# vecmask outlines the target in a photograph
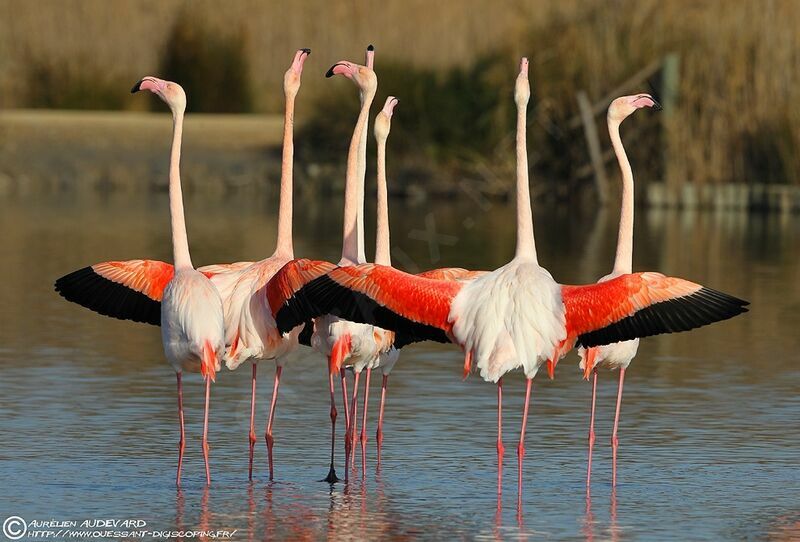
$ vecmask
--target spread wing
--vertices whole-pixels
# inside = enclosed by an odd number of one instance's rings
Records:
[[[749,302],[680,278],[665,276],[659,273],[647,272],[623,275],[600,283],[582,286],[562,286],[562,294],[567,316],[567,333],[569,337],[576,337],[579,344],[585,347],[591,347],[660,334],[685,331],[730,318],[747,311]]]
[[[174,268],[171,264],[154,260],[128,260],[103,262],[77,270],[58,279],[55,283],[55,290],[67,300],[76,303],[102,315],[160,326],[160,304],[164,289],[174,275]],[[252,262],[238,262],[231,264],[217,264],[197,269],[213,280],[215,276],[247,267]]]

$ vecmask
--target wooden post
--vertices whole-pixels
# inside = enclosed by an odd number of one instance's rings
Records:
[[[591,162],[594,173],[595,183],[599,202],[604,205],[608,202],[608,184],[605,172],[604,162],[597,129],[591,104],[585,91],[579,91],[577,94],[577,100]]]
[[[665,145],[664,160],[664,169],[667,197],[671,205],[677,204],[680,186],[685,179],[678,178],[679,172],[684,171],[682,167],[677,167],[672,163],[676,156],[673,150],[672,140],[674,131],[673,127],[676,104],[678,97],[680,66],[680,57],[675,52],[665,56],[662,69],[662,92],[663,120]]]

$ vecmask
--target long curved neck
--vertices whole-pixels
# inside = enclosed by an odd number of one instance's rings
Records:
[[[275,254],[292,259],[293,255],[292,225],[293,219],[293,157],[294,153],[293,140],[294,112],[295,96],[287,94],[285,108],[284,129],[281,172],[279,213],[278,218],[278,236]]]
[[[375,263],[380,265],[391,266],[390,243],[389,216],[388,211],[388,196],[386,172],[386,138],[379,138],[377,142],[377,225],[375,257]]]
[[[526,104],[518,104],[517,111],[516,153],[517,165],[517,184],[516,188],[517,204],[517,242],[515,258],[526,258],[537,262],[537,257],[534,236],[529,181],[526,133],[527,126],[526,111]]]
[[[358,251],[358,262],[366,262],[364,234],[364,216],[365,194],[366,166],[366,159],[367,139],[369,119],[368,115],[359,144],[358,161],[359,194],[358,199],[357,231]],[[365,98],[364,92],[360,92],[360,100],[363,109]]]
[[[623,274],[632,272],[633,232],[634,210],[634,184],[632,170],[622,143],[620,135],[620,122],[609,119],[608,124],[609,134],[619,165],[622,175],[622,199],[617,248],[613,272]]]
[[[183,113],[173,113],[173,138],[170,159],[169,182],[169,196],[174,265],[176,269],[184,269],[193,268],[189,251],[188,240],[184,215],[184,210],[179,168],[180,162],[183,122]]]
[[[342,257],[341,262],[352,264],[365,262],[363,244],[363,225],[359,229],[359,208],[363,212],[363,178],[359,174],[359,155],[361,142],[367,123],[370,107],[376,91],[372,89],[365,93],[361,108],[351,141],[348,153],[345,190],[345,200]]]

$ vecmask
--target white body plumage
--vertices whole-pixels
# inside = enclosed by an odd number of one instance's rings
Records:
[[[524,258],[516,258],[503,267],[467,283],[454,299],[449,315],[449,321],[453,323],[453,335],[466,352],[472,352],[472,359],[485,381],[496,382],[507,372],[522,366],[527,378],[533,378],[542,364],[553,355],[557,346],[566,336],[565,311],[561,296],[561,289],[549,273],[532,260]]]
[[[166,358],[176,371],[200,372],[205,344],[209,343],[216,355],[216,365],[215,370],[219,370],[219,362],[225,350],[223,311],[222,301],[216,288],[206,276],[193,269],[179,269],[165,288],[161,305],[161,328],[163,345]]]
[[[234,273],[239,274],[224,301],[226,329],[225,333],[227,348],[225,355],[225,363],[228,369],[234,370],[247,360],[256,361],[264,359],[275,359],[279,367],[285,363],[287,355],[298,348],[298,338],[302,325],[284,335],[279,333],[263,289],[267,283],[291,258],[273,256]]]
[[[355,372],[359,373],[366,368],[374,368],[380,365],[380,355],[394,350],[392,346],[394,334],[371,325],[351,322],[332,315],[325,315],[316,319],[314,324],[315,328],[311,339],[312,347],[326,357],[330,356],[334,345],[338,340],[346,336],[350,336],[350,350],[342,361],[342,366],[352,365]]]

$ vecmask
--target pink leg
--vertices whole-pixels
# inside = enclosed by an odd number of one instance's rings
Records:
[[[176,486],[180,487],[180,483],[183,457],[185,448],[185,440],[184,417],[183,408],[182,385],[182,372],[176,373],[177,381],[178,408],[180,427],[179,454],[176,481]]]
[[[366,431],[368,408],[369,390],[371,373],[371,369],[369,367],[366,371],[364,399],[362,419],[362,425],[360,435],[360,440],[362,455],[362,474],[365,470],[366,466],[366,444],[367,440]]]
[[[586,483],[588,488],[591,482],[592,458],[593,447],[595,440],[594,422],[595,418],[596,390],[598,374],[596,367],[593,371],[592,396],[591,401],[591,412],[588,442],[588,458],[587,479]]]
[[[208,421],[209,415],[210,395],[211,379],[206,377],[205,407],[204,414],[204,424],[202,444],[207,480],[207,486],[210,486],[210,475],[209,456],[208,433]]]
[[[382,430],[384,410],[388,380],[388,375],[383,375],[382,381],[381,394],[378,423],[376,434],[377,452],[377,457],[378,465],[380,464],[381,454],[381,450],[383,439],[383,428]]]
[[[273,392],[265,436],[268,451],[269,473],[269,480],[272,481],[274,476],[273,467],[273,447],[274,441],[272,433],[272,428],[274,420],[275,410],[278,396],[278,392],[282,370],[281,366],[277,364],[276,369]]]
[[[617,400],[614,425],[612,435],[612,487],[616,485],[616,465],[618,446],[618,439],[617,437],[620,412],[622,398],[625,368],[621,368],[620,373]]]
[[[350,412],[350,419],[351,423],[350,434],[350,462],[347,464],[352,466],[353,470],[355,467],[355,451],[357,427],[357,404],[358,386],[361,373],[355,372],[354,379],[352,401]]]
[[[256,437],[254,429],[255,411],[256,389],[257,364],[253,362],[252,367],[251,403],[250,423],[249,442],[249,480],[252,481],[253,477],[253,470],[254,448],[256,440]]]
[[[529,406],[532,383],[532,378],[528,378],[526,384],[526,392],[520,438],[517,448],[518,462],[518,509],[521,510],[522,482],[522,476],[523,460],[525,452],[524,444]]]
[[[350,436],[349,432],[350,428],[350,414],[349,399],[347,390],[346,371],[343,366],[340,370],[340,375],[342,392],[343,408],[344,412],[345,440],[344,444],[345,448],[345,452],[346,466],[347,464],[347,458],[349,458],[350,444]]]
[[[498,478],[497,480],[498,484],[497,489],[498,495],[502,494],[502,472],[504,449],[502,438],[502,378],[500,378],[497,383],[498,414],[497,419],[498,419],[497,430],[497,444],[496,442],[498,461]]]
[[[335,440],[335,431],[337,412],[335,405],[335,400],[334,377],[333,373],[329,371],[330,410],[331,428],[331,458],[329,472],[327,476],[323,481],[330,483],[334,483],[339,481],[338,477],[336,476],[334,464]]]

